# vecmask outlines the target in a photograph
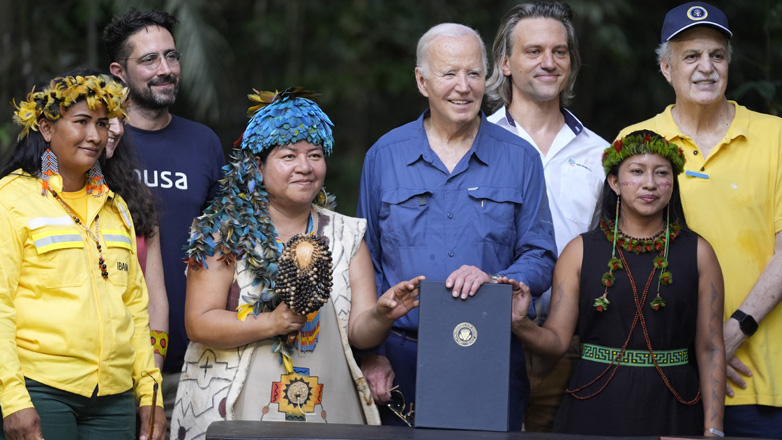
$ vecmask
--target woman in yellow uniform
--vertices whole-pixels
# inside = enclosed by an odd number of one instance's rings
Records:
[[[165,418],[155,384],[161,380],[149,340],[147,292],[137,259],[133,224],[125,202],[108,187],[102,168],[110,118],[123,115],[126,90],[107,76],[60,76],[40,91],[33,90],[16,108],[14,120],[23,127],[12,157],[0,172],[0,351],[0,410],[3,416],[3,439],[133,438],[135,434],[136,401],[140,405],[141,438],[160,439],[165,431]],[[149,432],[150,419],[154,418],[152,436]]]

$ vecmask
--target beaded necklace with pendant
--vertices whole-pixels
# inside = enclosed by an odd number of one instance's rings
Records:
[[[60,204],[63,208],[71,217],[75,224],[85,231],[90,238],[95,242],[98,253],[99,254],[98,265],[101,275],[104,279],[108,279],[108,273],[106,264],[102,254],[102,247],[100,243],[101,235],[99,225],[99,215],[95,215],[95,232],[93,233],[66,204],[61,199],[55,191],[49,190],[53,196]]]

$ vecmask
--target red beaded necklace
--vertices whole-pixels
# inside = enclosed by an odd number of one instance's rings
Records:
[[[599,225],[608,240],[613,243],[612,248],[612,256],[608,263],[609,270],[603,276],[601,280],[602,284],[605,288],[602,296],[595,298],[593,305],[599,313],[607,310],[610,303],[608,296],[608,288],[613,286],[615,282],[614,271],[623,269],[622,260],[615,257],[615,251],[623,249],[638,254],[642,253],[659,251],[659,255],[654,259],[653,264],[656,269],[661,269],[657,290],[657,295],[650,305],[655,311],[665,307],[666,303],[660,295],[660,285],[670,285],[672,281],[672,273],[666,269],[668,265],[668,246],[673,243],[681,231],[681,227],[677,220],[665,227],[657,234],[648,238],[636,238],[627,235],[618,228],[617,222],[601,220]]]
[[[99,225],[99,215],[95,215],[95,233],[92,232],[65,203],[64,203],[56,192],[50,189],[50,191],[53,196],[71,217],[75,224],[83,229],[91,239],[95,242],[98,253],[99,254],[98,265],[101,275],[104,279],[108,279],[108,273],[106,264],[102,254],[102,247],[100,243],[101,235]]]

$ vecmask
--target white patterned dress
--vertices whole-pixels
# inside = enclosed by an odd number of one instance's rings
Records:
[[[251,364],[257,366],[261,357],[267,360],[270,369],[283,371],[277,382],[272,382],[271,386],[289,385],[293,382],[305,380],[298,377],[285,376],[277,355],[272,353],[267,342],[262,341],[231,349],[219,349],[192,342],[188,345],[171,422],[171,439],[204,439],[208,425],[217,420],[236,420],[236,405],[246,383]],[[331,307],[336,316],[338,332],[330,334],[339,336],[342,355],[336,362],[346,365],[351,377],[347,379],[356,390],[327,390],[335,394],[354,396],[363,413],[362,423],[380,425],[380,419],[366,382],[353,356],[348,340],[348,321],[351,305],[351,292],[349,284],[349,265],[359,248],[366,229],[366,221],[341,215],[327,210],[315,207],[318,217],[318,235],[326,239],[331,253],[333,267],[331,300],[323,307]],[[250,275],[243,261],[238,261],[234,278],[240,289],[239,304],[243,304],[242,297],[253,288]],[[282,399],[278,393],[277,401],[268,403],[266,408],[278,412],[286,412],[285,404],[291,403]],[[320,408],[320,412],[312,413],[319,418],[325,418],[327,409],[331,412],[339,408]],[[310,402],[300,408],[305,412],[315,409]],[[262,351],[255,354],[256,350],[269,350],[267,357]],[[334,345],[335,341],[329,340],[327,345]],[[257,420],[261,420],[262,414],[258,414]],[[294,374],[304,372],[298,369]]]

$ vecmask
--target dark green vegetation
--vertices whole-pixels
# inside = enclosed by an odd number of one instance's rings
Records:
[[[329,162],[327,188],[337,195],[339,212],[353,214],[364,153],[384,132],[416,118],[427,106],[416,89],[413,74],[416,41],[430,26],[445,21],[459,22],[478,29],[490,49],[501,16],[516,2],[504,0],[237,0],[228,1],[184,0],[151,1],[125,0],[0,0],[0,158],[4,161],[19,131],[11,122],[11,99],[22,99],[34,83],[78,66],[108,67],[100,36],[112,15],[125,12],[129,7],[166,9],[181,20],[175,37],[182,55],[183,75],[181,91],[173,112],[209,125],[218,133],[227,152],[246,124],[247,92],[300,85],[321,93],[319,103],[335,123],[336,148]],[[658,71],[654,52],[665,12],[679,1],[572,0],[583,63],[571,109],[586,125],[610,141],[626,125],[653,116],[674,100],[673,92]],[[782,2],[775,0],[732,1],[711,0],[727,14],[734,36],[728,96],[757,111],[782,114]]]

